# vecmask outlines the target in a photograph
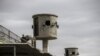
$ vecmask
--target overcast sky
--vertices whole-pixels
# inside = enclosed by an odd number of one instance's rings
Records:
[[[32,34],[32,27],[31,29],[32,21],[32,15],[40,13],[49,13],[58,15],[58,23],[60,27],[58,30],[58,39],[53,41],[49,42],[49,52],[54,55],[57,56],[64,56],[64,48],[71,47],[78,47],[79,49],[80,56],[100,56],[100,24],[100,0],[0,0],[0,24],[9,29],[15,33],[20,36],[23,34],[33,35]]]

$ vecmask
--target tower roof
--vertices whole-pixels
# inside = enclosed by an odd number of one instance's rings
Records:
[[[50,14],[45,13],[41,14],[36,14],[31,17],[33,18],[37,16],[53,16],[58,17],[58,16],[54,14]]]

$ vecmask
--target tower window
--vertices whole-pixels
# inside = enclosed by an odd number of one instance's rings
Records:
[[[48,20],[44,23],[48,26],[50,26],[50,21]]]
[[[75,55],[75,52],[72,52],[72,55]]]

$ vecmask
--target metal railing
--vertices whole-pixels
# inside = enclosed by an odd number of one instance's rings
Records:
[[[0,26],[0,40],[4,39],[7,40],[6,44],[9,43],[21,43],[21,37],[20,37],[6,28],[1,25]],[[26,42],[26,43],[32,47],[32,43],[28,42]],[[31,40],[33,40],[32,38]]]
[[[20,37],[6,28],[1,25],[0,26],[0,38],[5,38],[5,40],[7,40],[13,43],[21,43],[20,38]]]

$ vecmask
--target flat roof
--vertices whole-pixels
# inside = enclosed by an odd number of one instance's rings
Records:
[[[67,49],[79,49],[76,47],[70,47],[68,48],[64,48]]]
[[[26,43],[19,43],[15,44],[0,44],[1,49],[3,47],[7,48],[10,47],[14,47],[15,46],[17,50],[16,52],[21,53],[19,52],[24,53],[22,52],[28,53],[39,52],[37,53],[41,52],[37,49],[35,48],[33,48],[29,45]],[[3,50],[6,52],[7,52],[11,49],[7,50]]]
[[[31,17],[33,18],[37,16],[52,16],[59,17],[57,15],[53,14],[41,13],[43,14],[36,14]]]
[[[20,47],[27,48],[31,48],[33,47],[26,43],[14,43],[16,44],[10,43],[12,44],[0,44],[0,47],[5,46],[5,47],[9,46],[7,47],[12,46]]]

